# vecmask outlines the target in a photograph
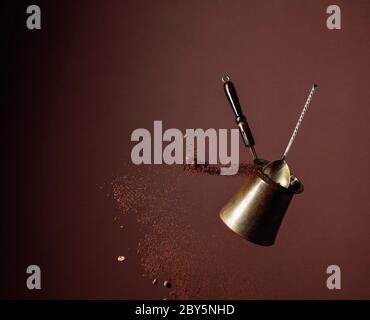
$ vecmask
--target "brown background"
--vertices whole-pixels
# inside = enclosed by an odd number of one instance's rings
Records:
[[[227,230],[218,219],[218,211],[241,184],[242,178],[222,177],[202,177],[183,180],[195,190],[186,200],[199,205],[204,228],[197,227],[197,214],[189,211],[188,222],[195,230],[223,240],[218,263],[227,267],[232,275],[248,275],[252,290],[243,281],[227,289],[229,298],[312,298],[317,299],[370,298],[369,173],[369,112],[370,1],[334,1],[342,10],[342,30],[331,31],[326,28],[326,9],[333,1],[66,1],[38,2],[42,11],[42,31],[30,31],[25,28],[26,4],[19,3],[8,10],[3,45],[6,94],[3,99],[3,137],[5,144],[6,205],[1,214],[1,296],[9,298],[71,298],[162,299],[166,289],[154,286],[143,276],[135,250],[141,231],[134,218],[127,219],[127,231],[121,232],[113,220],[117,210],[113,202],[97,187],[121,174],[125,164],[130,164],[130,132],[140,127],[152,130],[153,120],[163,120],[164,128],[233,128],[234,119],[224,96],[220,77],[227,72],[235,83],[255,137],[257,152],[267,159],[277,158],[285,147],[311,84],[317,81],[319,88],[289,157],[290,167],[305,185],[305,192],[294,199],[282,226],[275,246],[266,249],[243,241]],[[27,291],[25,268],[31,264],[39,264],[42,270],[43,291]],[[326,287],[326,266],[338,264],[342,270],[342,291],[329,291]],[[209,269],[210,293],[218,275]],[[116,258],[120,254],[127,256],[127,263],[118,265]],[[249,160],[249,154],[241,145],[241,161]]]

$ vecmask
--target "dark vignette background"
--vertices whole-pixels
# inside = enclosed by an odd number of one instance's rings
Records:
[[[152,128],[153,120],[163,120],[165,128],[233,128],[233,118],[223,95],[220,77],[227,71],[235,82],[256,138],[258,151],[270,160],[281,154],[312,82],[319,82],[319,89],[289,159],[292,167],[306,186],[304,194],[294,200],[281,229],[277,244],[271,248],[260,248],[244,242],[219,225],[217,211],[240,185],[240,180],[229,180],[225,183],[199,193],[199,199],[207,202],[211,229],[233,246],[229,253],[220,252],[220,257],[239,259],[242,267],[252,260],[259,270],[259,298],[370,298],[370,251],[368,186],[370,174],[367,168],[369,153],[369,112],[370,1],[333,1],[342,8],[342,31],[328,31],[325,25],[327,7],[332,1],[162,1],[39,1],[2,4],[2,91],[1,100],[3,149],[4,205],[1,214],[1,266],[0,291],[3,298],[115,298],[129,299],[162,298],[163,292],[141,277],[140,266],[134,255],[139,232],[133,218],[126,233],[119,232],[112,221],[117,209],[96,186],[112,179],[130,159],[130,134],[136,127]],[[43,291],[28,291],[25,285],[25,268],[31,264],[39,264],[43,271]],[[325,288],[325,268],[331,264],[341,265],[344,289],[334,292]],[[42,31],[30,31],[25,28],[26,6],[39,3],[42,11]],[[122,252],[122,247],[131,248],[130,264],[118,267],[115,257]],[[249,153],[243,150],[240,158],[249,159]],[[230,287],[230,297],[240,289]]]

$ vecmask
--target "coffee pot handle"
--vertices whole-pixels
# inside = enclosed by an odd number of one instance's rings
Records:
[[[242,111],[237,93],[235,88],[233,84],[228,76],[225,76],[221,79],[224,83],[224,90],[228,100],[236,117],[236,121],[238,125],[244,142],[247,147],[253,147],[255,144],[255,142],[248,124],[245,116]]]

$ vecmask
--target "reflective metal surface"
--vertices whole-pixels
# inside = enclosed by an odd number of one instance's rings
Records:
[[[287,163],[284,159],[280,159],[272,162],[267,165],[263,168],[263,173],[269,177],[271,179],[282,186],[288,188],[290,184],[290,179],[291,177],[290,170]]]
[[[224,223],[233,231],[242,237],[254,243],[265,246],[272,245],[275,241],[278,230],[285,213],[294,194],[302,193],[303,189],[303,185],[296,177],[292,177],[295,183],[286,188],[281,186],[262,173],[261,169],[257,169],[254,174],[247,176],[243,185],[239,190],[220,212],[220,216]]]

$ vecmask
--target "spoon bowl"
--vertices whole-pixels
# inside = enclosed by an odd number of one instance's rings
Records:
[[[271,162],[264,167],[263,169],[263,173],[269,177],[271,179],[282,186],[288,188],[290,184],[290,179],[291,175],[290,170],[287,163],[284,158],[282,159]]]

